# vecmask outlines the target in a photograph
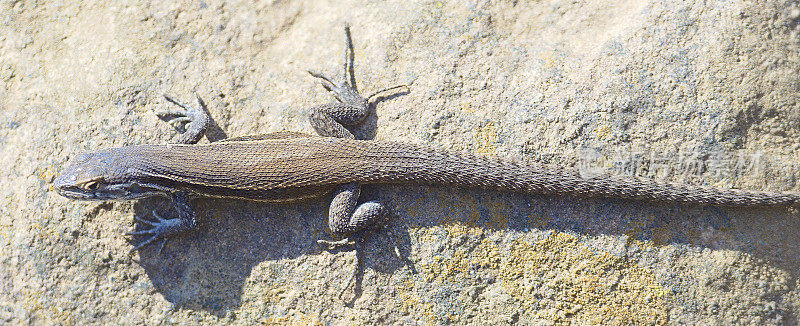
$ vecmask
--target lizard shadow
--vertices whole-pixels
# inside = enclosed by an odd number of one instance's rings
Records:
[[[275,204],[223,199],[198,199],[191,201],[199,217],[199,229],[192,233],[170,239],[159,254],[159,244],[144,247],[139,253],[141,264],[157,291],[176,307],[206,311],[220,317],[243,304],[243,290],[248,282],[255,282],[252,278],[254,269],[271,287],[291,291],[303,285],[291,282],[300,275],[315,275],[332,283],[333,290],[346,287],[345,281],[352,275],[355,265],[354,252],[348,246],[329,250],[317,244],[317,240],[330,238],[326,231],[327,206],[330,202],[332,194],[321,198],[295,204]],[[364,268],[373,268],[382,272],[391,272],[404,266],[402,261],[393,255],[393,245],[378,230],[362,238]],[[133,205],[137,218],[152,219],[152,209],[160,212],[167,210],[162,216],[172,218],[168,203],[161,199],[144,199]],[[410,240],[407,233],[394,232],[394,239],[406,253]],[[318,266],[317,255],[323,255],[337,262],[327,266]],[[355,286],[360,286],[358,276]],[[133,244],[142,239],[134,239]]]
[[[209,110],[207,104],[203,99],[198,97],[198,100],[200,105],[200,109],[206,113],[206,117],[209,119],[209,123],[204,133],[205,137],[211,142],[215,142],[221,140],[227,139],[228,137],[227,133],[220,127]]]
[[[368,114],[362,122],[358,126],[347,127],[354,135],[356,139],[365,140],[371,140],[375,138],[377,134],[378,117],[376,113],[376,108],[377,104],[394,99],[398,97],[410,94],[410,89],[406,89],[404,90],[395,92],[380,96],[376,96],[368,105]]]
[[[631,241],[649,241],[657,248],[666,246],[743,252],[771,267],[795,273],[800,265],[800,236],[786,230],[800,229],[800,219],[785,209],[727,209],[606,199],[588,199],[565,196],[540,196],[444,187],[384,185],[364,187],[362,199],[379,200],[392,209],[395,220],[389,225],[403,257],[396,257],[386,231],[373,232],[363,243],[363,267],[388,276],[410,270],[402,260],[413,254],[419,262],[439,244],[435,241],[412,241],[410,232],[432,229],[434,233],[449,232],[448,226],[457,225],[482,229],[478,243],[495,232],[510,232],[519,235],[539,231],[568,234],[588,238],[604,235],[628,238],[627,243],[616,247],[590,241],[582,243],[592,250],[607,252],[619,258],[630,259]],[[298,204],[283,205],[220,199],[204,199],[192,201],[201,219],[200,229],[193,234],[170,240],[161,254],[157,256],[157,246],[149,246],[140,252],[141,263],[152,282],[164,298],[178,307],[205,311],[221,316],[251,300],[276,301],[282,291],[301,291],[308,299],[334,296],[353,272],[355,258],[348,250],[327,251],[317,245],[316,239],[326,238],[326,211],[331,195]],[[138,217],[149,218],[152,209],[161,205],[157,200],[142,200],[133,207]],[[279,289],[260,298],[242,298],[247,286]],[[355,294],[359,296],[358,279]],[[252,285],[257,282],[268,283],[263,285]],[[442,239],[452,239],[454,234]]]

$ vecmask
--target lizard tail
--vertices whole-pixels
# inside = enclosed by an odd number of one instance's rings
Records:
[[[754,207],[763,206],[786,206],[800,203],[800,193],[778,193],[706,187],[658,181],[650,179],[627,176],[601,175],[589,177],[581,176],[577,171],[548,167],[543,165],[522,163],[468,154],[447,152],[420,146],[412,146],[402,153],[416,152],[416,164],[409,165],[393,177],[394,181],[401,181],[428,184],[440,184],[482,188],[534,194],[566,194],[585,197],[597,197],[722,206]]]

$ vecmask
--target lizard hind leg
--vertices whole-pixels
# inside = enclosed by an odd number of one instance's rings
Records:
[[[322,86],[331,93],[338,102],[329,103],[313,107],[309,116],[310,123],[321,136],[354,139],[354,135],[345,127],[358,125],[363,122],[369,114],[369,102],[358,91],[354,70],[354,58],[353,44],[349,24],[344,23],[345,37],[345,52],[342,78],[338,81],[320,72],[310,70],[307,72],[314,77],[321,79]]]
[[[361,124],[370,113],[371,105],[380,101],[400,95],[407,94],[410,90],[408,85],[393,86],[376,91],[365,98],[359,93],[355,76],[354,65],[355,57],[349,23],[344,23],[345,37],[345,52],[342,78],[338,81],[318,71],[307,70],[313,77],[321,79],[322,86],[333,95],[338,102],[329,103],[313,107],[309,116],[309,121],[319,135],[330,137],[355,139],[354,135],[346,128]],[[386,97],[376,97],[390,90],[395,90],[404,87],[408,89]],[[374,98],[375,102],[369,102]]]
[[[350,183],[339,186],[329,208],[328,226],[334,236],[345,236],[339,241],[316,240],[318,244],[325,245],[330,249],[347,245],[355,245],[356,262],[354,271],[339,292],[340,298],[351,284],[355,284],[354,292],[358,293],[358,287],[360,283],[358,278],[362,271],[363,261],[361,243],[364,239],[365,232],[371,229],[384,228],[388,231],[389,239],[393,246],[395,255],[409,267],[414,274],[416,270],[408,259],[402,256],[398,246],[394,239],[394,235],[387,227],[390,215],[383,205],[374,201],[365,202],[360,205],[356,204],[360,194],[360,185],[356,183]]]
[[[388,219],[388,212],[382,204],[372,201],[363,203],[359,205],[357,202],[360,194],[360,185],[355,183],[347,183],[349,184],[340,185],[331,203],[329,210],[328,225],[331,231],[335,235],[341,235],[348,236],[368,229],[372,227],[381,227]]]
[[[329,137],[355,139],[355,135],[346,128],[362,124],[370,112],[370,99],[383,92],[397,87],[382,90],[365,98],[357,90],[353,66],[354,57],[352,41],[349,26],[345,23],[346,47],[343,78],[338,82],[320,72],[308,71],[311,75],[322,80],[322,86],[334,96],[338,102],[321,105],[312,108],[309,117],[309,121],[319,135]],[[337,237],[346,237],[339,241],[318,240],[318,242],[331,248],[352,243],[348,237],[360,239],[365,231],[373,228],[384,227],[389,217],[387,209],[379,203],[372,201],[358,204],[361,186],[357,183],[348,183],[337,186],[329,209],[328,224],[331,233]],[[343,292],[361,270],[361,250],[357,242],[355,249],[357,258],[356,271],[342,290]],[[395,247],[395,253],[399,253],[399,249]]]
[[[354,136],[346,127],[357,125],[364,121],[369,114],[369,106],[367,100],[362,97],[357,91],[354,86],[352,86],[345,80],[339,83],[335,83],[329,78],[323,74],[309,71],[312,75],[323,80],[322,84],[325,89],[331,92],[338,102],[334,102],[316,106],[311,108],[309,116],[309,122],[320,135],[328,137],[356,139]]]

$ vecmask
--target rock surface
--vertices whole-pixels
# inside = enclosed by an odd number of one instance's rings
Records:
[[[528,196],[439,187],[372,186],[362,196],[387,202],[396,217],[389,228],[417,274],[393,254],[385,230],[365,240],[364,271],[358,291],[349,288],[338,298],[356,264],[353,251],[322,251],[314,241],[327,235],[324,221],[330,196],[294,205],[274,205],[228,200],[196,200],[195,205],[203,221],[199,232],[169,241],[160,257],[152,247],[133,255],[123,233],[134,228],[134,214],[148,218],[151,209],[165,206],[155,199],[135,203],[85,203],[68,201],[52,191],[51,182],[64,163],[80,152],[121,145],[167,142],[175,132],[151,112],[169,107],[162,93],[190,103],[194,91],[203,97],[218,127],[208,139],[284,130],[312,132],[305,118],[308,108],[332,99],[304,69],[339,74],[344,50],[342,22],[352,23],[359,85],[364,93],[394,84],[412,84],[411,93],[377,104],[374,138],[439,145],[444,148],[578,168],[584,173],[610,172],[706,185],[798,192],[800,172],[800,8],[796,2],[774,1],[512,1],[284,1],[228,2],[190,1],[181,3],[1,1],[0,11],[0,324],[66,324],[389,323],[434,324],[455,323],[732,324],[797,324],[800,317],[800,221],[797,210],[727,209],[564,197]]]

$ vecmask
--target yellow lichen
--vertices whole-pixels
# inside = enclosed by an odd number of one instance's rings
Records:
[[[475,137],[475,141],[477,145],[477,149],[475,151],[476,154],[483,155],[492,154],[490,155],[496,154],[497,149],[496,145],[498,142],[498,137],[496,127],[494,123],[490,122],[485,125],[479,128],[476,132]]]
[[[497,241],[487,236],[475,247],[454,249],[446,255],[435,256],[429,262],[417,264],[422,282],[436,286],[453,286],[475,277],[474,270],[477,266],[491,273],[503,292],[511,296],[523,308],[520,320],[544,322],[590,324],[663,324],[668,320],[669,292],[657,282],[653,273],[631,261],[585,246],[577,237],[564,233],[554,233],[541,241],[531,241],[523,237],[510,243],[499,246]],[[428,316],[427,322],[435,323],[458,317],[436,315],[437,307],[433,301],[420,306],[420,299],[411,300],[412,295],[406,295],[404,311]],[[449,234],[482,234],[483,228],[456,223],[445,227]],[[407,283],[402,292],[409,293],[413,292],[412,283]],[[543,305],[555,308],[542,310]],[[645,242],[636,244],[646,246]]]

